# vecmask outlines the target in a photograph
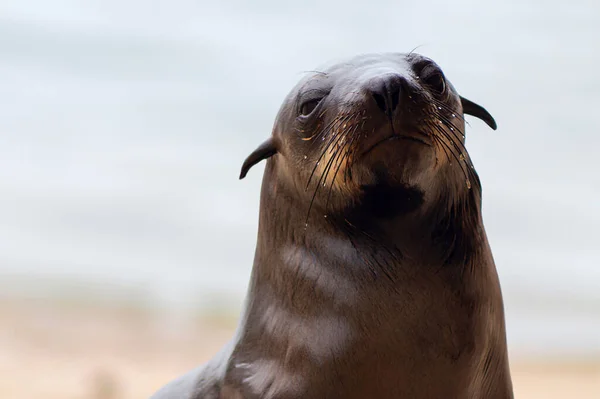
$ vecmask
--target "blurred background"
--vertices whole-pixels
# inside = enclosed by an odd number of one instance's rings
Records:
[[[504,292],[511,363],[517,398],[600,398],[600,157],[596,154],[600,145],[600,75],[600,6],[597,0],[418,1],[322,2],[156,0],[1,0],[0,13],[0,398],[123,399],[147,397],[165,382],[209,358],[231,337],[249,278],[255,245],[262,164],[240,182],[237,178],[242,159],[270,134],[274,118],[283,98],[304,72],[332,59],[369,52],[413,50],[437,60],[460,93],[486,107],[500,124],[495,133],[473,118],[467,130],[467,146],[483,182],[485,222]]]

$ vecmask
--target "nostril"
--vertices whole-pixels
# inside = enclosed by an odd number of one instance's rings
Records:
[[[399,104],[402,84],[402,77],[395,75],[390,76],[380,77],[370,82],[369,90],[379,109],[387,115],[391,117]]]
[[[385,97],[381,94],[377,93],[372,93],[372,95],[376,102],[378,106],[382,111],[387,113],[388,112],[387,108],[386,101]]]
[[[391,103],[391,109],[392,111],[396,109],[398,105],[399,101],[400,93],[400,88],[398,83],[394,84],[394,83],[389,87],[388,88],[388,93],[390,97]]]

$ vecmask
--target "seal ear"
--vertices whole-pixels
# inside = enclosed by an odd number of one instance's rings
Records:
[[[272,138],[270,138],[264,142],[247,157],[244,162],[242,166],[239,178],[240,180],[244,178],[247,174],[251,167],[263,160],[269,158],[277,153],[277,150],[274,143]]]
[[[494,119],[490,113],[486,109],[479,105],[461,96],[460,95],[460,99],[462,104],[464,114],[468,114],[476,117],[482,120],[495,131],[497,129],[497,125]]]

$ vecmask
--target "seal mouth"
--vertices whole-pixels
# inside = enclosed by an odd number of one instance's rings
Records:
[[[366,155],[380,145],[389,141],[400,140],[405,140],[412,141],[432,148],[432,144],[421,138],[413,136],[393,134],[393,135],[384,138],[380,140],[373,144],[364,151],[363,150],[362,156]]]

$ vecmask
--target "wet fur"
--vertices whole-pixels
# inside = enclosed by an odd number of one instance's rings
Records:
[[[163,388],[154,399],[190,398],[252,399],[265,398],[513,398],[508,363],[502,299],[497,274],[481,218],[481,185],[464,145],[463,103],[468,104],[469,111],[495,127],[493,119],[483,108],[459,96],[448,82],[439,96],[415,77],[421,65],[432,68],[431,61],[413,53],[365,56],[320,71],[299,84],[282,104],[272,137],[247,158],[242,169],[242,178],[255,163],[267,158],[263,180],[256,252],[245,308],[236,335],[229,345],[204,367]],[[373,68],[397,68],[406,78],[406,94],[396,115],[388,115],[389,123],[377,111],[382,99],[361,96],[361,74],[354,86],[328,92],[310,79],[332,79],[334,84],[364,66],[367,76]],[[297,116],[304,96],[324,95],[315,112],[306,118]]]

